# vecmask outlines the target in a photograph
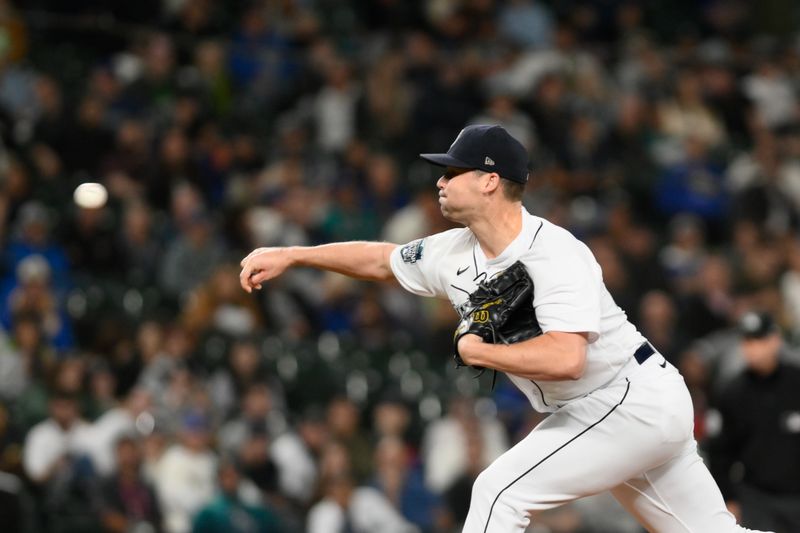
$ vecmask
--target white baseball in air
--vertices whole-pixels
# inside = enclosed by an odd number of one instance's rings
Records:
[[[104,206],[108,198],[108,194],[106,188],[100,183],[87,182],[81,184],[75,189],[73,197],[76,204],[81,207],[90,209]]]

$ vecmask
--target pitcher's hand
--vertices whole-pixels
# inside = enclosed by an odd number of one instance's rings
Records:
[[[243,259],[240,263],[242,270],[240,274],[240,283],[243,289],[249,293],[256,289],[261,289],[263,282],[274,278],[282,274],[292,264],[289,249],[285,248],[267,247],[265,248],[257,248]]]
[[[735,518],[737,523],[741,523],[742,516],[742,512],[741,507],[738,501],[731,500],[726,501],[726,506],[728,510]]]

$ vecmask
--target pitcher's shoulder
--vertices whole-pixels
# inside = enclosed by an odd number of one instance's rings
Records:
[[[471,249],[474,241],[474,236],[468,228],[456,228],[419,238],[398,247],[396,252],[404,263],[422,264],[430,262],[423,259],[430,257],[440,257]]]
[[[423,240],[435,247],[448,249],[471,248],[476,241],[474,235],[470,229],[465,227],[451,229],[425,237]]]
[[[531,218],[526,226],[527,238],[529,242],[528,249],[533,250],[544,246],[549,247],[554,246],[559,247],[563,246],[570,247],[581,242],[571,231],[544,218],[533,215],[527,215]]]

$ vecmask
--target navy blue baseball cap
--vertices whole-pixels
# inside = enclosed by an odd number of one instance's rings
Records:
[[[763,312],[757,312],[751,311],[746,313],[740,318],[738,326],[739,332],[744,338],[753,339],[758,339],[766,337],[779,330],[778,326],[770,314]]]
[[[436,165],[473,169],[478,169],[488,172],[495,172],[503,178],[523,184],[527,182],[529,173],[528,165],[529,161],[528,153],[524,146],[501,126],[497,125],[473,125],[463,128],[446,153],[432,154],[419,154],[422,158]]]

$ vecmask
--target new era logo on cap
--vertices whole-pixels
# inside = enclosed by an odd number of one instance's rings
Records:
[[[477,169],[498,174],[503,178],[520,183],[526,183],[528,179],[528,154],[524,146],[501,126],[497,125],[472,125],[462,129],[446,153],[432,154],[419,154],[422,158],[437,165],[468,169]]]

